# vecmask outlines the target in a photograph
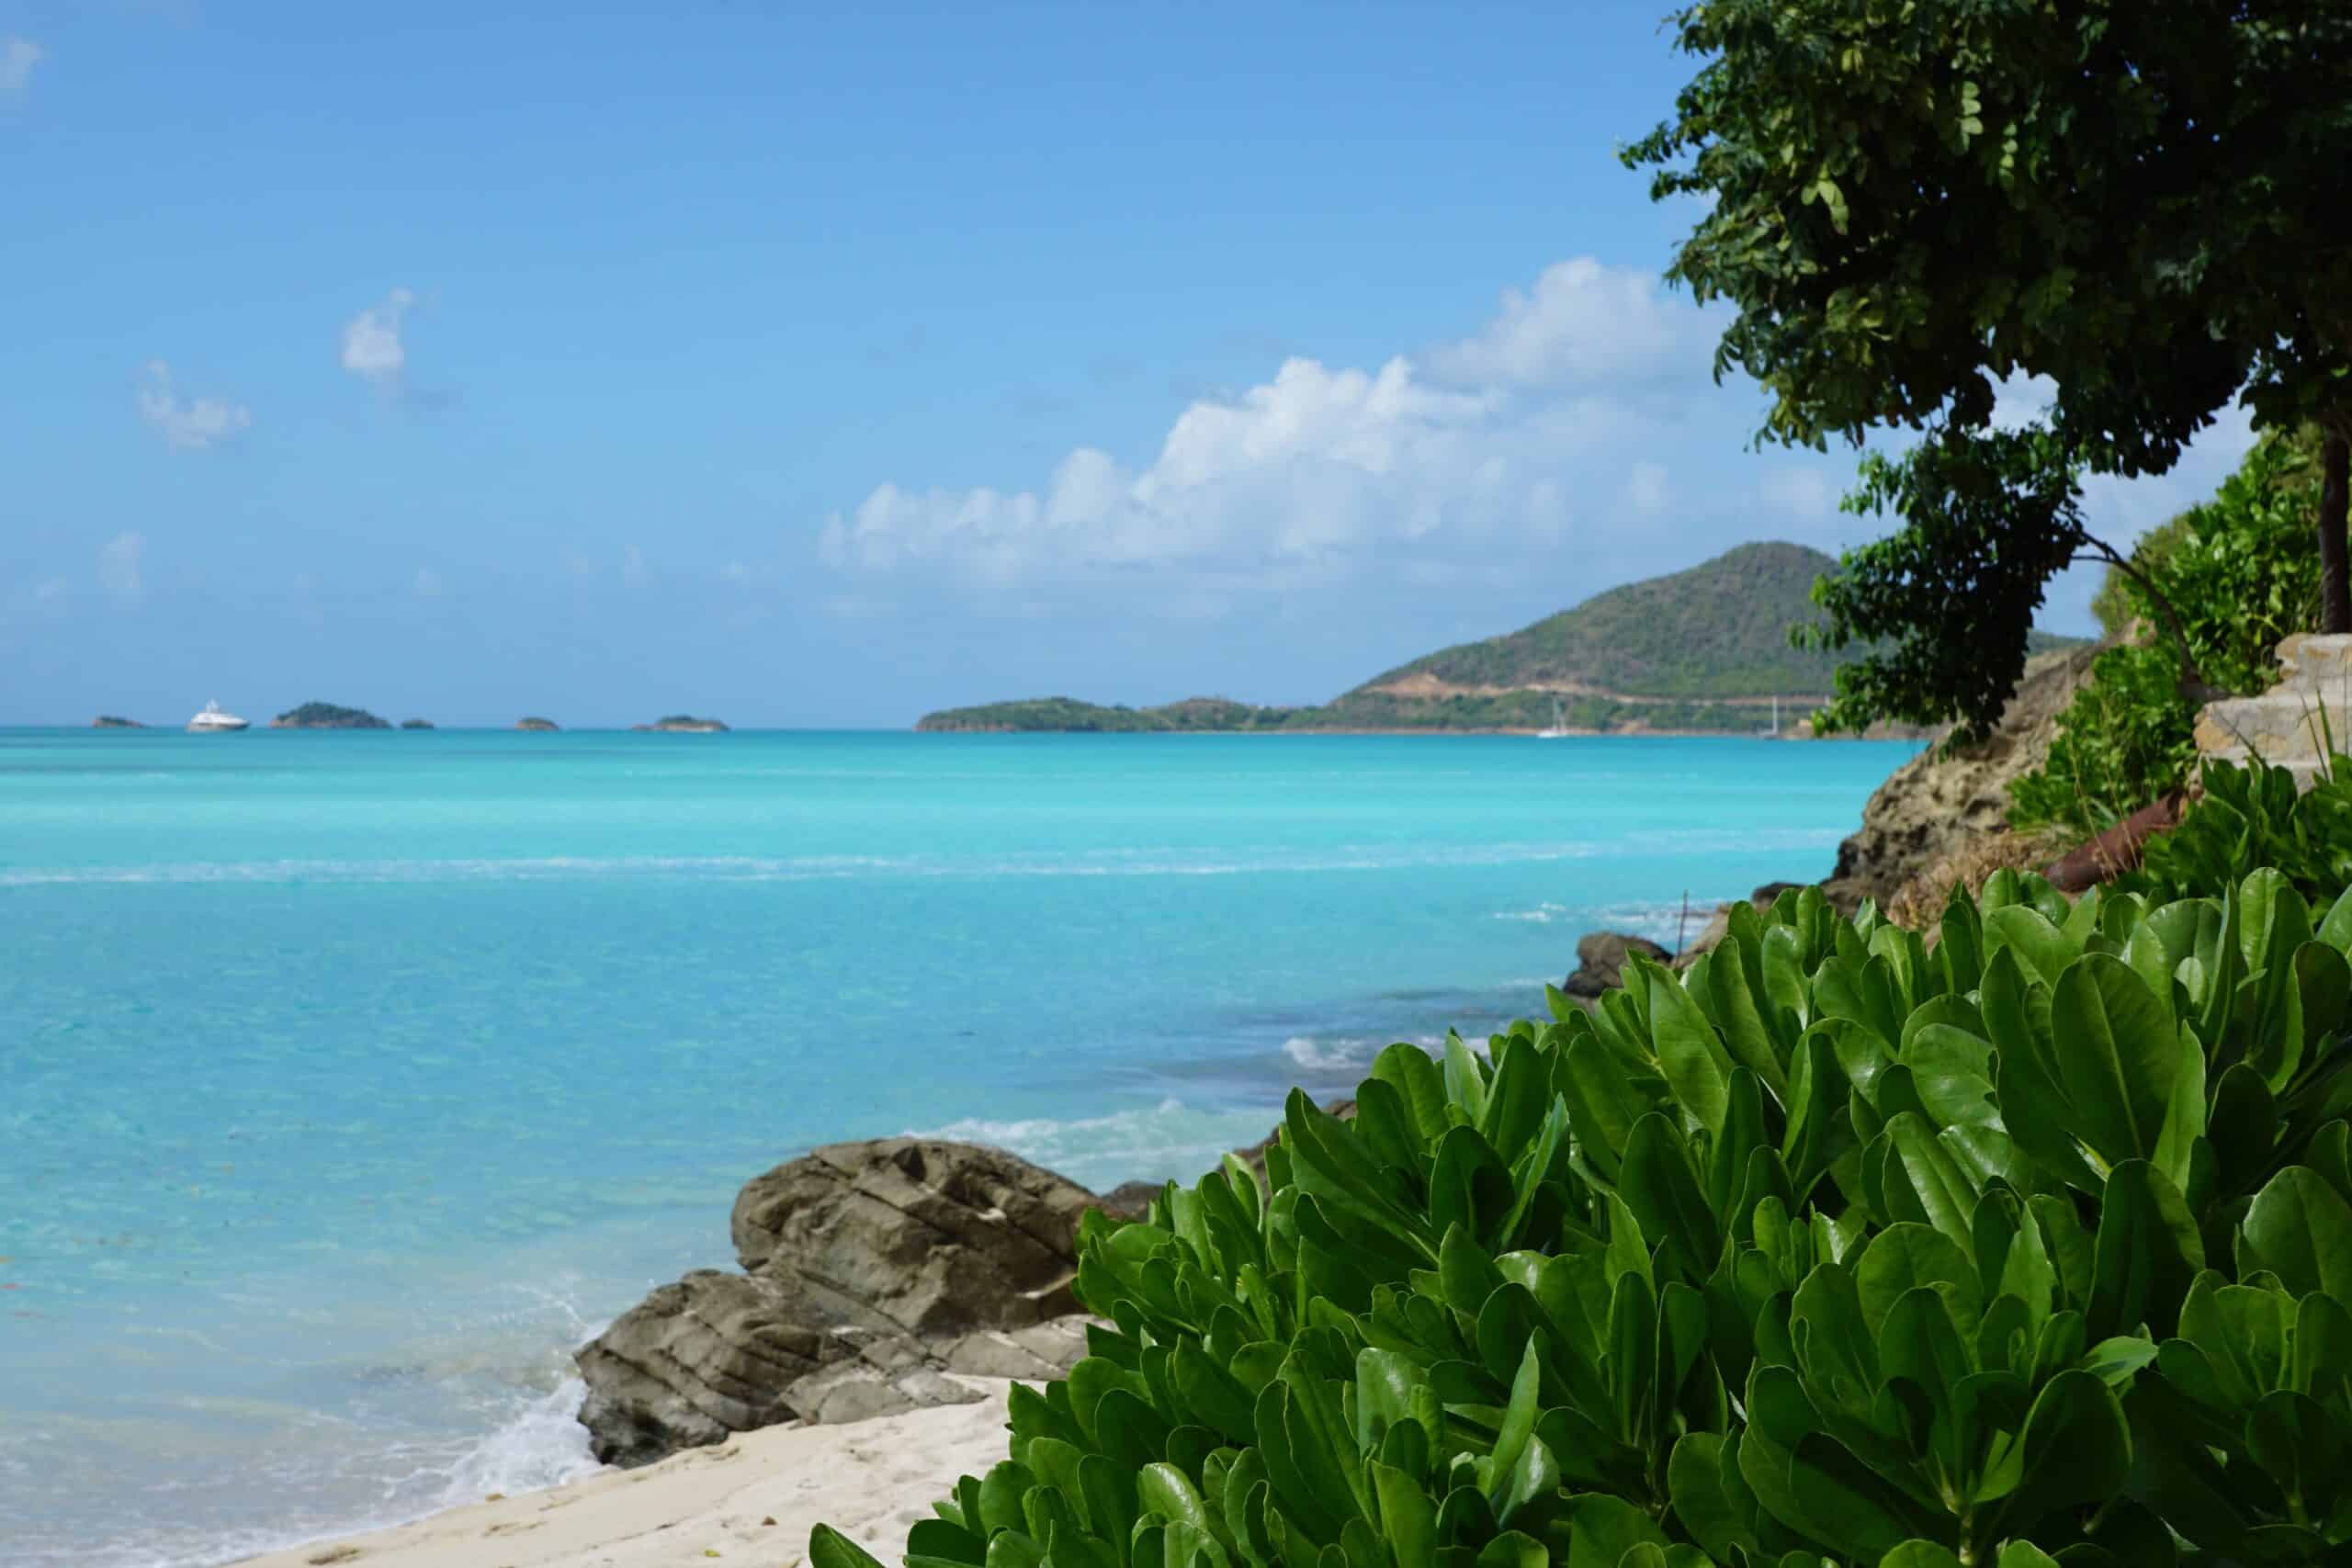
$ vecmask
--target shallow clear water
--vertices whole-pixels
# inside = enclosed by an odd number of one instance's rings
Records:
[[[1603,924],[1672,938],[1683,892],[1699,909],[1766,881],[1823,875],[1870,792],[1913,746],[1634,739],[910,736],[907,734],[121,733],[0,730],[0,1508],[12,1562],[188,1565],[558,1480],[588,1466],[565,1382],[569,1348],[657,1281],[728,1260],[727,1208],[744,1178],[817,1142],[925,1129],[1001,1142],[1093,1185],[1195,1173],[1218,1150],[1264,1135],[1288,1083],[1338,1092],[1382,1044],[1539,1014],[1580,932]]]

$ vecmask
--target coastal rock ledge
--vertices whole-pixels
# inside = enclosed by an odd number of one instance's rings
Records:
[[[598,1461],[633,1468],[743,1431],[793,1420],[833,1424],[984,1397],[953,1375],[1042,1379],[1061,1374],[1085,1354],[1084,1324],[1072,1293],[1079,1216],[1102,1202],[1081,1187],[998,1149],[939,1140],[904,1137],[823,1146],[751,1180],[738,1196],[729,1227],[742,1273],[700,1269],[656,1290],[574,1356],[588,1391],[579,1415]]]

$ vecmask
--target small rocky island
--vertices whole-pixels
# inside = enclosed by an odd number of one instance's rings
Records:
[[[431,721],[419,717],[412,717],[402,721],[399,727],[401,730],[431,730],[435,728]]]
[[[651,723],[634,726],[633,729],[638,732],[687,733],[726,733],[729,728],[719,719],[684,715],[664,716]]]
[[[392,727],[385,720],[362,709],[321,702],[309,702],[279,715],[272,720],[271,728],[308,729],[388,729]]]
[[[538,716],[525,716],[517,721],[514,727],[515,730],[537,732],[556,732],[560,728],[553,720]]]
[[[102,715],[94,719],[92,728],[101,729],[133,729],[146,728],[139,722],[119,716]]]

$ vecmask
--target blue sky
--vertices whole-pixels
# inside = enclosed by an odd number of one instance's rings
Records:
[[[1612,150],[1655,123],[1689,72],[1657,28],[1664,0],[1542,6],[318,6],[185,0],[0,0],[0,722],[80,722],[99,710],[175,723],[209,697],[256,716],[315,697],[452,723],[623,723],[684,708],[750,725],[899,725],[947,704],[1047,693],[1139,703],[1211,692],[1260,701],[1316,701],[1431,647],[1510,629],[1601,589],[1770,536],[1836,548],[1865,536],[1834,508],[1852,458],[1746,447],[1761,406],[1751,385],[1710,383],[1710,320],[1654,281],[1691,209],[1655,206]],[[2247,439],[2233,418],[2165,479],[2096,489],[2093,513],[2120,541],[2210,491]],[[2045,620],[2079,630],[2088,582],[2064,583]]]

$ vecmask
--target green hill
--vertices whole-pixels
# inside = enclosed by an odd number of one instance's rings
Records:
[[[1687,570],[1613,588],[1516,632],[1434,652],[1364,683],[1359,693],[1387,688],[1418,674],[1450,686],[1471,688],[1562,687],[1638,696],[1713,697],[1825,694],[1830,692],[1834,656],[1791,647],[1789,627],[1816,619],[1809,594],[1815,578],[1836,570],[1834,558],[1799,545],[1773,542],[1746,545]]]
[[[1195,698],[1159,707],[1103,706],[1060,696],[993,704],[929,714],[918,729],[1043,731],[1518,730],[1541,728],[1555,721],[1580,730],[1688,730],[1750,733],[1768,725],[1775,696],[1789,725],[1832,691],[1836,666],[1861,650],[1830,654],[1791,646],[1790,627],[1816,619],[1810,595],[1815,580],[1838,567],[1831,556],[1793,543],[1747,544],[1690,570],[1611,589],[1518,631],[1440,650],[1397,667],[1317,707],[1261,707],[1220,698]],[[2037,649],[2079,641],[2035,633]]]

